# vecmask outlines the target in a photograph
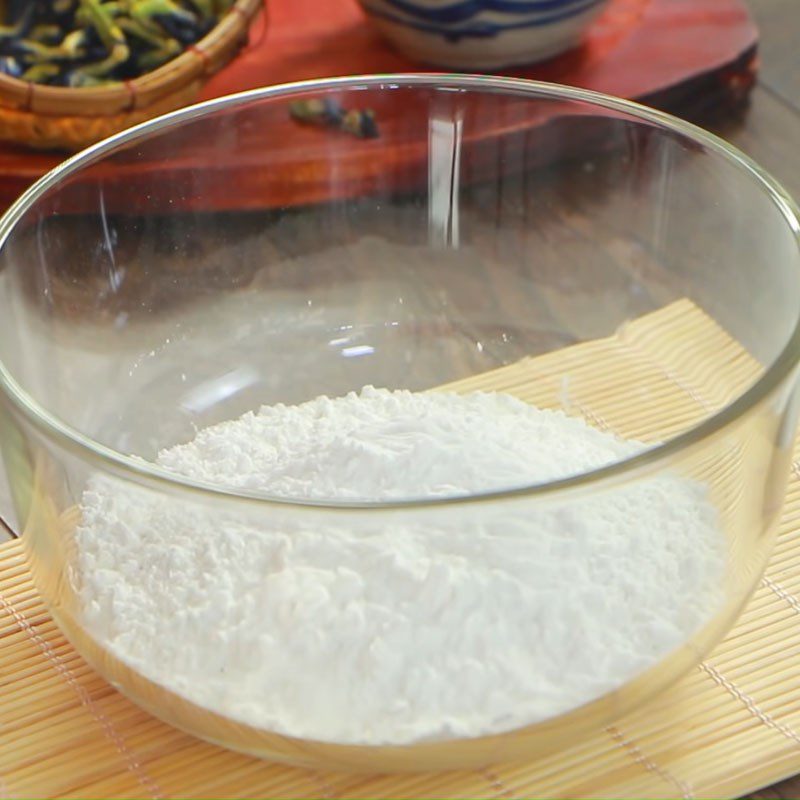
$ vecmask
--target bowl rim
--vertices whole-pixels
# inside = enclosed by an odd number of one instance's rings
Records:
[[[135,456],[126,455],[96,441],[49,412],[17,383],[4,363],[0,360],[0,390],[29,423],[63,448],[113,474],[147,487],[184,491],[221,500],[320,510],[373,512],[395,508],[432,508],[467,504],[565,495],[591,488],[608,488],[657,469],[660,465],[692,449],[739,420],[781,387],[800,363],[800,303],[797,320],[787,341],[757,381],[718,411],[682,433],[637,454],[596,469],[542,483],[459,496],[372,501],[364,500],[318,500],[281,497],[254,490],[244,490],[181,476]],[[420,88],[495,93],[507,93],[587,104],[608,111],[620,112],[687,138],[743,171],[760,187],[783,217],[800,252],[800,210],[783,186],[749,157],[724,140],[694,124],[636,102],[585,89],[519,78],[451,73],[402,73],[307,80],[258,88],[206,101],[151,119],[101,141],[62,162],[30,186],[0,218],[0,253],[19,222],[41,197],[66,178],[117,149],[174,126],[255,101],[335,89],[346,90]]]

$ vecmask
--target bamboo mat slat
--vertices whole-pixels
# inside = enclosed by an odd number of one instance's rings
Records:
[[[25,572],[20,541],[0,545],[0,797],[147,797],[506,798],[545,797],[628,798],[735,797],[800,771],[800,468],[795,462],[771,566],[739,622],[722,644],[682,681],[643,708],[561,752],[529,762],[455,773],[372,776],[316,772],[266,763],[209,745],[167,726],[134,706],[89,668],[57,630]],[[757,375],[757,366],[728,336],[688,301],[680,301],[634,322],[607,339],[585,343],[450,385],[456,389],[508,390],[532,402],[553,406],[554,395],[597,425],[648,441],[663,438],[698,420],[749,385]],[[607,375],[617,368],[636,378],[628,384],[609,385]]]

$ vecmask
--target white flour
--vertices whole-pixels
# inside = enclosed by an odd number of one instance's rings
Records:
[[[88,627],[109,649],[154,680],[217,712],[289,735],[348,743],[393,743],[498,732],[564,712],[619,686],[684,642],[717,609],[725,544],[703,486],[677,477],[663,476],[561,507],[528,501],[452,506],[433,512],[333,512],[275,508],[223,512],[155,496],[104,478],[94,480],[83,496],[83,522],[76,534],[79,585]],[[293,498],[386,499],[458,495],[543,481],[596,468],[642,449],[558,412],[542,411],[505,395],[390,392],[367,387],[361,394],[289,407],[277,406],[204,430],[191,443],[161,452],[157,462],[183,475]]]

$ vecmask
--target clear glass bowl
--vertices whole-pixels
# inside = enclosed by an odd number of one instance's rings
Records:
[[[241,751],[291,763],[370,770],[443,769],[524,757],[565,745],[624,713],[687,672],[727,631],[764,570],[791,463],[797,407],[800,289],[797,210],[779,186],[743,155],[697,127],[629,102],[553,85],[486,77],[380,76],[322,81],[265,89],[206,103],[139,126],[71,159],[37,183],[6,214],[0,226],[0,436],[32,574],[60,627],[90,663],[133,700],[180,728]],[[132,669],[95,638],[81,608],[74,533],[86,484],[103,478],[142,505],[213,521],[288,532],[331,526],[366,532],[417,524],[467,537],[474,527],[591,502],[664,474],[701,475],[718,512],[728,551],[719,607],[690,641],[601,699],[542,722],[485,737],[426,741],[400,746],[360,746],[290,738],[211,712]],[[602,403],[615,396],[613,430],[634,407],[659,424],[635,432],[652,446],[628,460],[554,482],[455,500],[380,504],[303,504],[197,483],[149,464],[159,449],[191,439],[195,430],[269,403],[293,403],[373,385],[422,391],[519,363],[530,357],[547,359],[548,369],[533,384],[538,401],[603,425]],[[596,362],[595,384],[583,386],[574,357],[552,356],[563,348],[609,336],[630,344],[627,324],[676,307],[693,309],[704,322],[687,333],[657,328],[636,357]],[[290,102],[323,98],[376,114],[379,139],[299,125],[289,118]],[[707,348],[721,336],[717,366]]]

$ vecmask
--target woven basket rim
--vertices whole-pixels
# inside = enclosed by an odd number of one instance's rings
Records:
[[[215,72],[214,63],[236,49],[261,8],[265,6],[265,0],[236,0],[231,8],[203,38],[163,65],[132,80],[110,83],[106,86],[77,88],[47,86],[0,74],[0,105],[43,114],[86,116],[110,116],[128,110],[145,108],[194,81]]]

